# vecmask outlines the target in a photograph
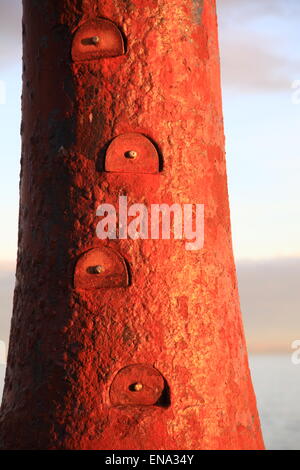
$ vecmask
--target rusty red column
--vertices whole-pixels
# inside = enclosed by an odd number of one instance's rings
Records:
[[[7,373],[0,423],[1,449],[260,449],[263,445],[248,365],[232,251],[225,161],[215,0],[39,0],[24,0],[24,43],[23,136],[18,265]],[[101,217],[100,204],[116,206],[117,220],[120,197],[127,198],[128,207],[138,202],[150,210],[151,204],[203,204],[205,213],[204,246],[201,250],[187,250],[185,239],[99,239],[96,232]],[[124,223],[119,231],[126,234]]]

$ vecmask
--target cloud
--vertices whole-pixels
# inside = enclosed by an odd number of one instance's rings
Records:
[[[293,79],[298,76],[297,64],[295,62],[276,54],[267,44],[263,37],[254,37],[250,40],[246,37],[241,36],[238,40],[229,35],[224,39],[224,43],[221,48],[222,52],[222,73],[223,85],[233,89],[249,91],[253,90],[270,91],[289,90]]]
[[[299,0],[250,0],[219,0],[218,5],[218,10],[222,13],[228,15],[227,20],[231,20],[248,21],[254,18],[255,19],[264,15],[269,16],[279,16],[289,17],[295,14],[299,14],[300,10]]]
[[[5,374],[5,365],[0,364],[0,403],[2,400],[3,389]]]
[[[241,303],[248,345],[250,350],[254,352],[281,352],[292,353],[291,346],[293,341],[300,338],[300,297],[299,290],[300,268],[300,258],[286,258],[263,261],[252,261],[238,262],[237,266]]]
[[[300,2],[293,0],[266,0],[262,1],[223,0],[218,5],[220,43],[222,66],[223,85],[234,90],[253,91],[278,91],[290,89],[291,83],[299,75],[300,54],[298,60],[289,58],[289,52],[285,48],[286,44],[290,49],[293,37],[289,30],[292,19],[300,17]]]
[[[0,13],[0,71],[16,63],[21,61],[22,47],[22,0],[1,0]]]
[[[6,343],[2,340],[0,340],[0,365],[4,365],[6,362]]]
[[[12,311],[13,295],[15,280],[15,263],[11,262],[0,262],[0,341],[4,341],[4,342],[7,347],[9,337],[10,323]]]

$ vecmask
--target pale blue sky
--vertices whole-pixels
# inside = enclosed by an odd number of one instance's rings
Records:
[[[220,41],[222,60],[223,95],[229,186],[235,254],[238,259],[257,259],[300,256],[300,186],[299,181],[300,159],[299,133],[300,129],[300,105],[292,104],[292,82],[300,77],[300,54],[299,50],[300,36],[300,8],[294,0],[265,0],[261,2],[251,0],[219,0]],[[2,221],[0,235],[0,261],[14,260],[16,254],[20,144],[19,132],[20,122],[21,56],[21,32],[19,0],[0,0],[0,80],[5,82],[7,89],[7,103],[0,105],[1,170],[0,193],[0,211]]]
[[[222,64],[223,94],[229,188],[231,204],[233,233],[235,254],[238,259],[257,259],[300,256],[300,188],[299,181],[300,159],[299,133],[300,129],[300,106],[292,103],[292,82],[300,78],[300,53],[298,45],[300,40],[300,2],[293,0],[264,0],[260,2],[251,0],[219,0],[220,41]]]

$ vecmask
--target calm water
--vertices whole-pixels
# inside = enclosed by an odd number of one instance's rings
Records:
[[[266,448],[270,450],[300,450],[300,365],[296,366],[292,364],[290,355],[277,356],[269,355],[255,355],[250,357],[250,364],[252,373],[252,377],[256,393]]]
[[[250,356],[250,363],[253,381],[256,393],[266,447],[268,449],[300,450],[300,366],[292,365],[290,356],[258,355]],[[4,376],[4,366],[0,364],[0,395],[2,395],[2,391]]]

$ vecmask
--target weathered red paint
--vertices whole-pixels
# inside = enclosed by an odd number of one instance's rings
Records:
[[[249,372],[232,251],[225,161],[215,0],[38,0],[24,0],[24,44],[23,141],[18,266],[7,373],[0,423],[1,449],[258,449],[263,447],[257,410]],[[129,203],[205,203],[205,248],[200,251],[186,251],[183,240],[126,240],[103,242],[96,237],[96,207],[103,202],[117,204],[119,195],[127,195]],[[77,261],[85,251],[103,246],[112,248],[126,259],[131,272],[131,286],[122,288],[92,289],[74,288],[74,272]],[[106,149],[114,137],[131,132],[144,134],[156,144],[164,165],[159,174],[104,173]],[[109,395],[118,372],[131,365],[153,366],[163,378],[166,387],[162,401],[155,405],[115,406]],[[127,54],[112,58],[72,61],[72,39],[78,28],[99,18],[112,20],[126,38]],[[139,382],[132,394],[142,391]]]

